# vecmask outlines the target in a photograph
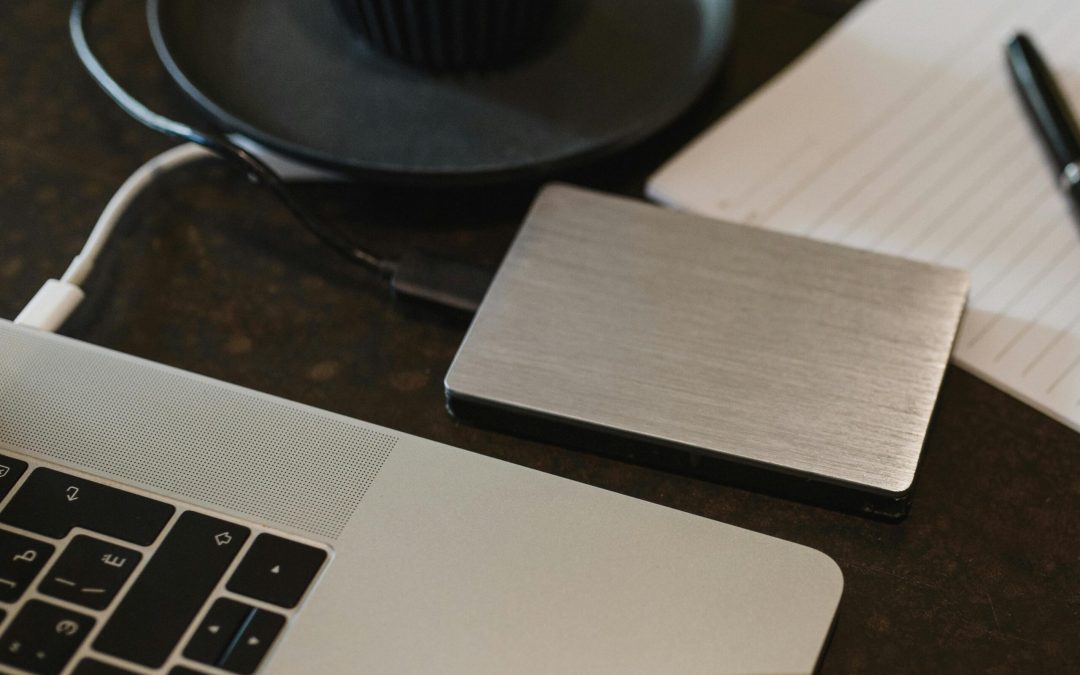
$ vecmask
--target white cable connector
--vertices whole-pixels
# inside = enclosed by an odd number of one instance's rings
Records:
[[[186,143],[159,154],[144,164],[127,179],[112,197],[99,217],[83,248],[70,264],[60,280],[49,279],[15,319],[14,323],[52,332],[60,327],[83,299],[84,294],[79,286],[87,278],[108,238],[130,205],[144,189],[163,173],[200,159],[217,156],[210,151],[193,143]]]
[[[84,298],[84,292],[76,285],[50,278],[41,288],[15,319],[14,323],[42,330],[52,332],[58,329]]]

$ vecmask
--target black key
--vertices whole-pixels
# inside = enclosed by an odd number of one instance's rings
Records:
[[[24,669],[31,672],[49,675],[61,672],[93,626],[94,620],[90,617],[37,600],[30,600],[23,607],[0,639],[0,663]]]
[[[219,667],[232,672],[244,675],[252,673],[256,670],[285,623],[284,616],[266,610],[256,609],[249,617],[246,625],[228,647]]]
[[[102,652],[154,668],[162,665],[235,557],[250,533],[248,528],[190,511],[182,514],[113,613],[94,643],[95,648]]]
[[[18,600],[44,566],[55,549],[52,545],[0,529],[0,601],[11,602]]]
[[[8,493],[28,466],[26,462],[4,455],[0,455],[0,500],[2,500]]]
[[[175,666],[169,671],[169,675],[205,675],[201,671],[197,671],[192,669],[185,666]]]
[[[283,607],[295,607],[319,570],[327,556],[324,550],[269,534],[260,534],[256,539],[228,583],[227,588],[231,591]]]
[[[35,469],[0,515],[0,521],[34,532],[56,538],[63,538],[76,526],[142,545],[151,545],[175,511],[173,506],[144,497],[46,468]]]
[[[210,665],[216,665],[224,656],[227,648],[233,641],[234,637],[238,635],[245,624],[250,612],[254,611],[254,607],[224,598],[219,598],[214,603],[200,624],[183,653],[188,659]]]
[[[94,659],[84,658],[77,665],[72,674],[73,675],[139,675],[133,671],[99,661]]]
[[[94,609],[105,609],[116,595],[141,559],[141,554],[133,550],[83,535],[73,538],[39,585],[40,592]]]

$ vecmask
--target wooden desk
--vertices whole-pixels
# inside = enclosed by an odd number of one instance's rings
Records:
[[[929,438],[911,515],[901,524],[887,524],[465,426],[444,412],[441,381],[467,324],[424,309],[396,304],[384,288],[313,242],[270,197],[225,168],[204,163],[162,180],[126,219],[86,287],[89,298],[62,331],[83,340],[815,547],[837,560],[848,583],[821,672],[1077,672],[1080,663],[1080,436],[957,368],[950,368]],[[132,170],[170,143],[126,118],[83,73],[68,43],[64,2],[12,2],[0,6],[0,316],[12,317],[45,279],[62,273],[108,198]],[[395,253],[414,243],[474,262],[497,264],[537,186],[532,184],[476,190],[416,191],[365,186],[303,189],[301,196],[384,252]],[[852,4],[847,0],[747,0],[741,4],[735,45],[724,73],[696,108],[657,138],[615,159],[562,178],[595,187],[639,196],[644,178],[665,158],[802,51]],[[149,44],[140,2],[109,0],[112,8],[131,10],[92,33],[107,65],[152,107],[180,115],[190,113],[160,68]]]

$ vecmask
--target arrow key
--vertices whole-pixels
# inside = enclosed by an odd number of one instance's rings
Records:
[[[219,665],[226,670],[244,675],[255,672],[275,639],[285,624],[285,617],[270,611],[256,609]]]
[[[327,558],[327,552],[322,549],[267,533],[258,535],[227,585],[229,591],[287,608],[295,607],[311,585]]]
[[[184,656],[195,661],[210,665],[216,665],[225,655],[226,650],[240,631],[253,607],[229,599],[219,598],[214,603],[203,619],[184,651]]]

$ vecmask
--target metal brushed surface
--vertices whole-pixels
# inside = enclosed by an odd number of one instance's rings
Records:
[[[502,265],[445,379],[448,394],[643,437],[885,493],[903,493],[911,486],[927,428],[970,285],[966,273],[662,209],[634,201],[555,184],[542,191]]]

